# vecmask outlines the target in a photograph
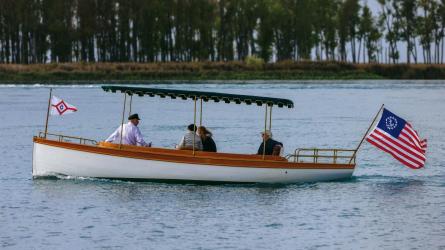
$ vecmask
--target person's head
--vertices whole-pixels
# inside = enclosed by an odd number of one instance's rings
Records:
[[[140,119],[137,113],[130,115],[128,118],[129,121],[136,126],[140,123],[139,122]]]
[[[262,131],[261,134],[262,138],[264,138],[264,140],[269,140],[267,139],[272,138],[272,132],[269,130],[265,130],[267,131]]]
[[[202,137],[212,137],[212,135],[211,131],[210,131],[204,126],[199,126],[198,129],[198,134]]]
[[[197,130],[196,126],[193,124],[191,124],[187,127],[189,131],[191,131],[196,132]]]

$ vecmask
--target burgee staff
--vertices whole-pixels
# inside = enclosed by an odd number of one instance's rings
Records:
[[[51,105],[52,92],[52,88],[50,88],[50,92],[48,102],[47,114],[46,118],[45,131],[44,136],[45,140],[47,138],[47,134],[48,126],[49,116]]]
[[[52,88],[50,88],[50,92],[49,96],[47,112],[44,137],[46,140],[48,132],[49,115],[54,115],[61,116],[63,115],[75,112],[78,111],[76,107],[66,102],[62,99],[56,96],[52,96]]]

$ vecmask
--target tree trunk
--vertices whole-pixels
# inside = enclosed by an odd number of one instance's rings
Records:
[[[351,40],[351,47],[352,59],[353,63],[356,63],[356,48],[355,40],[354,36]]]
[[[407,54],[406,52],[407,58],[407,64],[409,64],[412,62],[410,61],[411,55],[410,57],[411,47],[410,49],[411,44],[408,38],[407,41]]]
[[[440,63],[443,63],[443,56],[444,52],[443,54],[444,50],[445,39],[443,36],[442,39],[442,55],[440,61]],[[445,33],[444,33],[445,29],[442,29],[442,34],[444,34],[445,34]]]

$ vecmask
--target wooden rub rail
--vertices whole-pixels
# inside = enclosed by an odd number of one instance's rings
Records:
[[[356,164],[355,158],[356,159],[355,153],[354,155],[355,150],[349,149],[329,149],[307,148],[295,149],[294,154],[290,154],[285,157],[290,161],[297,162],[327,163],[340,164]],[[308,159],[310,161],[304,161]]]
[[[63,135],[50,133],[40,132],[39,133],[39,138],[46,138],[49,136],[57,138],[58,141],[61,142],[71,142],[71,140],[78,140],[79,142],[79,144],[87,144],[96,145],[99,143],[95,140],[89,139],[80,137],[70,136]]]

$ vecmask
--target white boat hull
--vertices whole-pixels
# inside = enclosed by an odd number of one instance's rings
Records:
[[[290,168],[274,168],[223,166],[173,162],[131,158],[119,156],[89,152],[43,144],[34,142],[33,153],[33,177],[64,175],[78,177],[86,177],[130,179],[170,180],[189,181],[222,182],[255,183],[291,183],[325,181],[343,179],[351,177],[354,169],[318,169],[304,168],[300,169]]]

